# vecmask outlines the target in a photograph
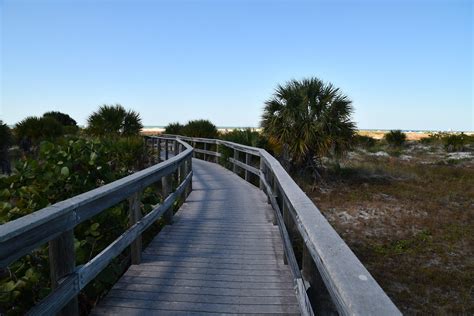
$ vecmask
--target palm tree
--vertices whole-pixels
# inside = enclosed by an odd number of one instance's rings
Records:
[[[127,110],[119,104],[115,105],[104,105],[99,108],[99,110],[91,114],[88,119],[88,127],[87,129],[90,134],[97,136],[129,136],[138,135],[143,127],[139,113],[132,110]]]
[[[299,81],[295,80],[288,82],[283,86],[279,85],[272,98],[266,101],[261,123],[264,132],[270,140],[287,149],[292,165],[296,167],[309,166],[314,166],[314,162],[324,156],[329,155],[341,156],[350,146],[351,140],[355,132],[355,125],[351,120],[352,107],[349,99],[330,83],[325,83],[317,78],[310,78]]]

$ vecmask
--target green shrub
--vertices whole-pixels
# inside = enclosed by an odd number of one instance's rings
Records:
[[[10,127],[2,121],[0,119],[0,150],[5,149],[5,148],[8,149],[13,143],[13,136]]]
[[[43,117],[50,117],[55,119],[64,126],[73,126],[77,127],[77,122],[67,114],[57,111],[50,111],[43,114]]]
[[[6,174],[10,174],[11,170],[9,151],[10,146],[13,144],[13,137],[10,129],[8,125],[3,123],[0,119],[0,168],[1,172]]]
[[[355,146],[363,147],[364,148],[370,148],[375,146],[377,141],[373,137],[362,135],[356,134],[353,138],[353,142]]]
[[[194,137],[207,138],[218,138],[218,131],[215,125],[208,120],[200,120],[193,120],[188,122],[183,128],[182,132],[184,136]]]
[[[406,134],[404,133],[400,130],[391,130],[391,131],[384,135],[384,138],[389,145],[393,147],[399,147],[403,146],[406,140]]]
[[[55,119],[51,117],[28,117],[15,125],[14,132],[16,138],[20,145],[25,151],[29,151],[29,146],[34,145],[38,145],[40,141],[47,140],[53,140],[59,137],[64,135],[64,130],[62,124]]]
[[[171,123],[166,126],[165,129],[164,133],[166,134],[175,135],[183,135],[183,130],[184,126],[178,122],[173,122],[175,123]]]
[[[225,133],[221,134],[220,138],[225,140],[241,144],[254,147],[260,147],[262,148],[266,146],[267,140],[262,134],[250,128],[244,129],[235,129],[230,132]]]
[[[49,117],[54,119],[59,122],[63,126],[63,130],[65,135],[75,135],[79,131],[79,127],[77,126],[77,122],[67,114],[57,111],[50,111],[43,114],[44,119],[45,118]]]
[[[445,149],[449,152],[462,151],[464,150],[467,143],[467,139],[466,134],[463,133],[459,134],[451,134],[444,137],[442,138]]]
[[[88,125],[87,130],[89,134],[96,136],[137,136],[143,127],[139,113],[132,110],[127,110],[119,104],[114,106],[110,105],[104,105],[99,108],[99,110],[90,115],[88,119]]]
[[[40,144],[36,159],[26,158],[18,163],[12,176],[0,178],[0,224],[13,220],[36,211],[49,205],[90,190],[109,182],[116,180],[133,172],[137,161],[143,160],[143,151],[138,150],[144,141],[137,138],[103,140],[85,139],[68,140],[60,139],[53,143],[45,141]],[[47,295],[50,289],[50,283],[47,244],[11,264],[9,268],[9,274],[0,275],[0,299],[1,313],[8,315],[21,315]],[[77,226],[74,230],[76,251],[76,260],[78,265],[83,264],[96,255],[120,235],[128,226],[128,215],[126,203],[120,203]],[[110,265],[93,281],[85,288],[80,296],[82,303],[95,301],[120,275],[125,256],[121,256]],[[143,208],[145,212],[158,202],[155,190],[145,189],[143,196]],[[131,154],[134,150],[137,154]]]
[[[448,134],[444,132],[435,132],[437,133],[432,133],[428,135],[429,136],[421,139],[420,138],[420,143],[427,145],[436,144],[441,144],[444,137],[448,136]]]

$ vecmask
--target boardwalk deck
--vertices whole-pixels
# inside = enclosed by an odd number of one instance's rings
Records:
[[[132,265],[98,306],[94,309],[93,314],[126,315],[181,315],[214,313],[237,314],[299,314],[299,308],[289,267],[283,263],[283,247],[278,227],[272,224],[272,208],[267,202],[267,198],[261,191],[229,171],[218,165],[194,159],[193,164],[193,191],[174,218],[173,225],[167,226],[151,243],[143,253],[141,265]]]

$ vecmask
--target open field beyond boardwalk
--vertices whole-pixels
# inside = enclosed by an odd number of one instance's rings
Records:
[[[342,167],[329,172],[323,184],[305,188],[316,204],[404,314],[474,314],[474,160],[471,152],[449,154],[438,148],[430,148],[417,144],[412,144],[394,157],[384,152],[371,153],[363,150],[352,152]]]

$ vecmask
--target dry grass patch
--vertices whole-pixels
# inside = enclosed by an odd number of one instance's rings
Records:
[[[327,172],[325,184],[314,186],[302,185],[326,217],[401,310],[405,314],[474,314],[474,168],[472,164],[448,165],[426,165],[394,158],[380,158],[369,156],[362,160],[354,160],[343,168]]]

